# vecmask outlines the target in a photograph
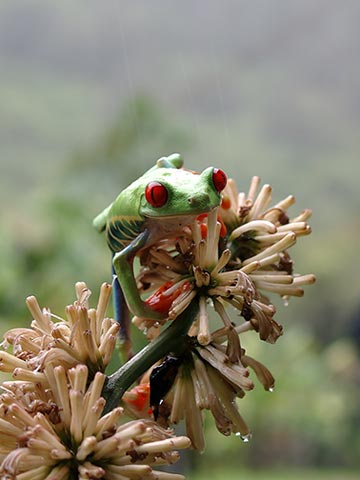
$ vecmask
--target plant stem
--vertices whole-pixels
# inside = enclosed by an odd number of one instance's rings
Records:
[[[198,300],[194,299],[186,310],[172,322],[170,326],[165,330],[153,341],[145,347],[115,372],[107,378],[101,395],[106,399],[106,405],[103,414],[105,414],[118,406],[121,399],[126,390],[148,369],[159,360],[169,353],[181,350],[185,345],[185,340],[189,329],[198,314],[199,308]]]

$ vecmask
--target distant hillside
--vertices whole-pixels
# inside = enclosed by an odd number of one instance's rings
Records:
[[[0,139],[3,151],[1,161],[10,175],[15,171],[10,167],[29,158],[44,165],[49,156],[60,159],[75,146],[86,144],[101,130],[125,101],[140,91],[157,99],[171,117],[178,116],[193,130],[197,143],[195,154],[203,163],[215,149],[217,155],[222,151],[228,162],[247,156],[256,146],[275,155],[285,156],[281,162],[304,163],[308,169],[317,161],[328,169],[328,158],[341,154],[342,161],[352,165],[350,155],[359,148],[358,131],[360,112],[358,93],[360,65],[357,59],[360,43],[358,32],[360,6],[357,1],[324,0],[295,2],[256,0],[208,0],[206,4],[186,0],[182,2],[117,0],[78,2],[60,2],[5,0],[0,4],[0,59],[1,63],[0,96]],[[205,135],[207,125],[219,132],[219,140],[214,142]],[[268,159],[258,157],[259,170]],[[31,170],[38,170],[33,163]],[[215,147],[221,141],[221,149]]]

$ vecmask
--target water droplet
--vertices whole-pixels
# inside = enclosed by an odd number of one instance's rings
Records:
[[[249,442],[252,437],[252,434],[250,433],[243,435],[239,432],[238,433],[237,431],[235,435],[241,438],[242,441],[246,443]]]
[[[267,390],[271,393],[275,392],[274,391],[274,387],[271,387]]]
[[[284,306],[287,307],[289,304],[289,297],[285,295],[285,296],[282,297]]]
[[[210,305],[208,306],[213,307],[213,301],[211,297],[206,297],[206,301],[207,305]]]

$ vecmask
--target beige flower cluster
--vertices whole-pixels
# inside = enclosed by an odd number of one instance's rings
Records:
[[[184,476],[154,470],[152,466],[175,463],[178,459],[177,449],[187,448],[190,444],[188,437],[174,437],[170,430],[162,428],[151,419],[147,419],[124,422],[122,408],[118,407],[104,415],[105,400],[101,395],[106,377],[103,371],[110,359],[115,345],[118,326],[113,320],[104,317],[112,287],[106,283],[101,287],[100,298],[96,309],[90,309],[87,304],[90,293],[85,284],[80,283],[76,285],[78,296],[77,301],[66,309],[66,320],[58,318],[45,309],[41,310],[35,298],[31,297],[26,301],[34,318],[30,328],[12,329],[5,334],[4,347],[12,347],[12,352],[0,351],[0,370],[11,373],[14,379],[3,382],[0,398],[0,476],[4,479],[31,480],[94,479],[153,479],[178,480]]]
[[[89,306],[90,291],[83,282],[76,285],[77,300],[66,308],[64,319],[40,307],[35,297],[28,297],[27,304],[33,318],[29,328],[16,328],[5,333],[0,356],[0,371],[11,373],[13,379],[3,382],[0,398],[0,477],[6,479],[33,480],[92,479],[140,479],[179,480],[184,476],[153,469],[158,465],[175,463],[179,456],[177,450],[190,447],[204,451],[203,411],[210,410],[219,431],[225,435],[235,434],[247,442],[252,434],[238,409],[237,401],[254,388],[252,372],[267,391],[273,391],[275,381],[268,369],[249,355],[242,346],[243,334],[257,332],[261,340],[274,344],[283,333],[283,328],[274,319],[275,309],[268,295],[279,294],[287,303],[289,296],[303,296],[303,286],[315,282],[315,276],[296,274],[289,250],[298,238],[311,232],[307,221],[311,213],[308,209],[291,219],[287,211],[295,201],[292,195],[271,206],[271,186],[260,187],[260,178],[253,177],[248,193],[238,192],[234,182],[229,180],[224,190],[220,207],[200,217],[180,235],[164,238],[140,252],[140,267],[137,282],[140,293],[147,295],[147,306],[165,315],[163,322],[135,317],[132,322],[147,334],[149,345],[109,377],[104,374],[116,346],[119,324],[105,316],[112,288],[109,284],[102,284],[96,309]],[[175,437],[169,427],[185,420],[188,437]],[[122,393],[131,386],[122,398],[126,413],[136,419],[129,422],[124,421],[124,408],[117,405]],[[150,365],[140,384],[132,386]],[[173,331],[180,335],[169,340]],[[170,328],[161,329],[166,322]],[[162,353],[156,353],[160,344]]]
[[[253,177],[248,194],[238,193],[234,181],[230,179],[222,194],[222,206],[196,222],[181,237],[165,239],[148,249],[141,257],[142,267],[138,278],[139,290],[151,294],[146,302],[156,310],[169,313],[167,319],[172,320],[185,310],[194,297],[198,297],[200,302],[200,314],[195,328],[198,341],[202,345],[208,344],[212,339],[206,308],[208,304],[232,304],[246,323],[237,327],[238,332],[250,329],[258,331],[261,339],[273,344],[282,333],[282,327],[273,320],[275,308],[267,297],[268,293],[276,293],[286,300],[291,296],[302,296],[304,292],[301,286],[314,283],[316,277],[312,274],[302,275],[293,272],[293,262],[288,252],[299,236],[311,234],[311,229],[306,221],[312,213],[307,209],[291,220],[286,211],[295,201],[294,197],[290,196],[271,207],[271,186],[265,185],[256,196],[260,181],[259,177]],[[151,336],[158,333],[159,324],[150,320],[135,317],[132,322]],[[226,329],[231,323],[222,309],[218,308],[218,312]]]
[[[274,386],[274,378],[265,366],[248,355],[242,350],[241,358],[236,361],[230,361],[224,345],[214,343],[206,346],[192,349],[192,353],[184,359],[177,372],[173,386],[160,404],[158,410],[158,422],[163,425],[176,424],[184,419],[187,433],[192,443],[192,447],[199,451],[204,451],[205,443],[202,410],[209,410],[214,418],[216,426],[219,432],[227,436],[233,433],[246,442],[251,438],[251,431],[239,411],[236,402],[236,398],[242,398],[246,392],[254,388],[253,382],[249,377],[248,367],[252,368],[266,390],[272,391]]]
[[[119,325],[113,320],[104,316],[109,302],[112,288],[110,284],[105,283],[101,286],[98,304],[96,309],[90,309],[88,303],[91,292],[83,282],[76,283],[77,299],[75,303],[66,307],[66,319],[60,318],[53,314],[47,309],[42,310],[34,296],[28,297],[26,301],[29,310],[33,317],[30,328],[18,328],[12,329],[5,333],[3,347],[12,346],[12,355],[4,351],[0,353],[1,370],[13,373],[14,378],[25,381],[46,382],[43,371],[45,366],[50,363],[61,365],[68,369],[80,363],[87,365],[91,377],[98,371],[103,372],[110,361],[116,342]]]
[[[148,293],[147,304],[156,310],[167,314],[167,320],[175,320],[194,301],[199,301],[199,313],[188,333],[189,345],[187,352],[180,354],[179,367],[173,374],[173,386],[158,401],[159,419],[166,425],[176,423],[185,417],[188,433],[194,447],[202,451],[204,446],[201,410],[210,409],[219,431],[225,434],[236,433],[246,440],[250,438],[250,431],[237,409],[235,398],[240,398],[255,386],[249,376],[249,367],[253,370],[266,390],[273,391],[274,379],[266,367],[246,354],[240,340],[243,333],[255,330],[261,339],[273,344],[283,333],[283,327],[274,320],[275,309],[267,295],[273,293],[280,295],[286,302],[290,296],[303,296],[302,286],[315,282],[314,274],[302,275],[294,273],[292,261],[288,251],[299,236],[310,234],[311,230],[306,221],[312,212],[306,210],[290,220],[287,210],[294,202],[294,196],[289,196],[271,207],[271,187],[267,184],[259,190],[260,178],[253,177],[248,193],[238,193],[234,180],[230,180],[222,193],[222,202],[220,208],[202,216],[180,236],[161,240],[142,254],[138,283],[140,291]],[[161,328],[161,322],[135,317],[132,322],[145,332],[150,340],[156,338]],[[212,310],[217,314],[221,324],[214,322]],[[153,378],[161,372],[157,365],[154,370]],[[228,307],[237,313],[234,321]],[[163,375],[167,374],[164,358]]]

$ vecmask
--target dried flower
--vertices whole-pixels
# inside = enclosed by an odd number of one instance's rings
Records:
[[[4,346],[11,345],[13,352],[0,351],[0,367],[2,371],[11,372],[15,380],[3,382],[0,403],[0,476],[5,479],[31,480],[36,479],[58,480],[75,478],[84,479],[124,479],[155,478],[173,480],[183,479],[184,476],[153,470],[152,466],[175,463],[179,457],[177,449],[187,448],[191,441],[186,437],[174,437],[170,429],[164,429],[149,418],[140,419],[123,423],[123,408],[118,407],[105,414],[106,400],[101,396],[106,376],[101,372],[108,364],[115,345],[118,326],[113,319],[104,318],[112,286],[102,284],[97,309],[89,309],[88,302],[90,292],[84,283],[77,283],[77,301],[66,309],[67,320],[56,317],[44,308],[42,312],[34,296],[26,300],[34,319],[30,328],[12,329],[5,333]]]
[[[274,320],[275,308],[264,293],[277,293],[286,299],[290,296],[303,296],[302,286],[316,281],[314,275],[298,275],[293,273],[293,263],[287,251],[295,243],[297,236],[309,234],[311,230],[306,221],[311,213],[308,209],[290,221],[286,209],[294,203],[294,197],[290,196],[268,209],[271,198],[271,186],[265,185],[256,198],[256,193],[260,179],[254,176],[248,194],[238,193],[234,181],[230,179],[223,193],[221,208],[201,217],[181,238],[163,240],[146,251],[141,258],[143,266],[138,277],[139,288],[143,291],[153,292],[146,301],[153,309],[168,313],[168,319],[175,319],[196,296],[200,300],[200,316],[189,334],[196,335],[199,343],[204,346],[212,341],[207,311],[207,303],[213,304],[226,329],[234,328],[222,304],[231,304],[246,321],[236,328],[238,333],[253,329],[258,331],[261,339],[273,344],[282,333],[282,327]],[[133,321],[140,328],[147,331],[150,339],[158,334],[160,323],[135,317]]]
[[[77,300],[66,308],[66,320],[51,313],[49,309],[41,310],[35,296],[27,297],[26,303],[33,317],[30,328],[18,328],[12,329],[5,333],[3,347],[12,346],[13,355],[0,350],[0,371],[13,372],[13,377],[20,380],[47,383],[44,373],[44,367],[50,363],[61,365],[66,369],[73,367],[80,363],[87,365],[91,380],[96,371],[104,372],[106,367],[109,363],[115,347],[119,325],[113,320],[105,316],[111,292],[111,285],[106,283],[101,286],[99,300],[96,309],[90,309],[88,303],[91,292],[83,282],[76,283]]]
[[[230,333],[234,326],[223,306],[224,302],[233,305],[246,320],[240,327],[242,331],[254,328],[260,331],[260,337],[273,343],[282,332],[282,328],[272,318],[275,312],[275,307],[264,302],[248,272],[256,268],[261,268],[264,262],[258,261],[254,264],[239,267],[238,263],[234,262],[229,248],[224,248],[219,257],[219,249],[221,225],[217,220],[217,211],[215,210],[200,222],[192,224],[191,237],[179,239],[177,245],[172,247],[167,244],[153,247],[149,249],[146,266],[140,273],[138,280],[141,285],[151,286],[159,289],[146,300],[154,308],[163,308],[171,300],[168,312],[169,319],[174,319],[185,310],[195,297],[199,297],[200,313],[189,334],[197,337],[198,342],[202,345],[208,345],[219,332],[211,332],[207,308],[208,303],[212,304],[222,321],[224,332]],[[149,329],[151,334],[158,325],[150,320],[135,318],[134,323],[144,329]]]
[[[178,366],[176,370],[166,367],[169,358],[165,358],[162,364],[155,366],[150,377],[150,388],[169,381],[169,375],[173,374],[171,389],[159,397],[156,405],[150,401],[155,413],[155,417],[161,425],[166,426],[178,423],[184,418],[187,434],[191,440],[193,448],[203,452],[205,445],[202,410],[209,410],[213,416],[218,430],[225,435],[236,434],[247,442],[251,437],[251,431],[237,408],[236,398],[243,398],[246,392],[254,389],[254,384],[250,377],[248,367],[252,369],[266,390],[273,391],[275,382],[273,376],[265,366],[248,355],[241,349],[240,355],[236,360],[232,359],[226,344],[214,343],[202,346],[190,341],[188,350],[177,361]],[[157,382],[153,382],[153,374],[162,376]],[[153,397],[160,392],[157,388]]]
[[[174,450],[188,447],[190,443],[186,437],[174,437],[170,431],[162,428],[150,420],[138,420],[120,424],[123,414],[123,408],[117,408],[101,417],[106,401],[100,396],[106,375],[98,372],[88,387],[88,367],[80,364],[67,371],[61,366],[55,366],[50,362],[44,369],[45,383],[51,387],[46,389],[43,384],[27,382],[4,382],[3,387],[4,392],[0,397],[0,433],[1,445],[0,456],[2,463],[0,469],[1,478],[22,480],[45,479],[102,479],[106,478],[119,479],[160,478],[174,480],[183,478],[183,476],[154,471],[150,466],[174,463],[178,458],[178,453]]]
[[[180,237],[163,239],[142,253],[138,283],[140,291],[150,293],[146,302],[154,309],[168,314],[168,320],[175,320],[194,301],[199,301],[199,314],[188,332],[189,348],[181,353],[178,370],[173,372],[173,384],[171,390],[151,395],[157,400],[151,404],[159,421],[166,425],[185,419],[188,434],[194,448],[202,450],[204,446],[202,423],[202,409],[209,409],[214,417],[218,430],[225,435],[236,433],[246,440],[250,439],[250,431],[237,408],[235,398],[242,398],[254,385],[249,376],[249,367],[253,370],[266,390],[273,391],[275,379],[266,367],[245,353],[240,341],[243,333],[254,330],[259,333],[260,339],[274,344],[284,330],[274,319],[275,308],[270,302],[266,293],[276,293],[286,299],[290,296],[300,296],[304,293],[300,286],[313,283],[315,279],[314,275],[298,275],[293,273],[293,263],[288,252],[298,236],[308,234],[312,231],[306,222],[311,213],[308,209],[290,221],[286,209],[294,203],[294,197],[290,196],[269,209],[271,198],[271,186],[265,185],[256,196],[260,179],[254,176],[248,194],[238,193],[234,182],[230,180],[222,193],[223,197],[220,208],[198,218]],[[152,339],[158,335],[161,326],[160,322],[135,317],[132,321]],[[245,321],[234,323],[228,313],[227,306],[232,306]],[[221,324],[214,327],[209,317],[209,305],[221,320]],[[156,376],[164,370],[167,375],[165,358],[163,364],[154,366]],[[157,383],[150,381],[150,387],[158,392]]]

